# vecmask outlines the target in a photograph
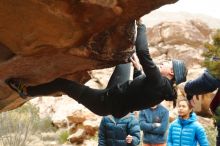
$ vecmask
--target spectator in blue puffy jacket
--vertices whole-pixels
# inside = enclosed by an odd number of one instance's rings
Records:
[[[137,146],[140,142],[140,127],[138,121],[133,114],[129,114],[121,118],[118,118],[114,117],[111,115],[103,117],[101,122],[100,124],[98,138],[99,136],[98,145],[99,146]]]
[[[178,112],[179,116],[176,120],[171,123],[169,128],[168,135],[167,146],[197,146],[197,142],[200,146],[209,146],[209,143],[207,138],[206,133],[203,127],[197,120],[196,114],[192,111],[192,108],[189,103],[188,100],[184,99],[183,99],[178,102]]]
[[[143,146],[166,146],[166,132],[168,128],[169,118],[169,111],[163,106],[159,104],[153,107],[140,111],[139,116],[139,121],[140,127],[143,132]]]

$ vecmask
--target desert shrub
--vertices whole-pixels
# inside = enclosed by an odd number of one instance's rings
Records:
[[[56,132],[57,130],[57,128],[52,125],[52,120],[48,115],[47,117],[40,119],[38,127],[40,128],[38,130],[42,132]]]
[[[58,140],[60,144],[62,144],[68,141],[67,139],[69,136],[69,131],[67,130],[61,130],[59,133]]]
[[[36,126],[35,122],[38,121],[39,117],[37,113],[38,110],[30,105],[31,104],[29,104],[22,106],[22,107],[15,110],[10,111],[1,113],[0,116],[0,141],[3,146],[25,146],[30,135],[34,134],[36,128],[35,124]]]
[[[0,116],[0,141],[1,145],[6,146],[24,146],[28,143],[28,139],[30,139],[30,136],[35,135],[39,135],[39,137],[41,137],[40,133],[45,132],[55,132],[57,128],[53,127],[52,122],[50,117],[46,117],[42,119],[40,119],[39,114],[39,109],[35,106],[28,102],[22,106],[14,110],[6,112],[1,113]]]
[[[220,79],[220,74],[219,70],[220,66],[220,30],[217,30],[215,34],[213,35],[212,40],[213,40],[212,43],[207,43],[205,44],[205,48],[207,49],[204,53],[203,55],[205,58],[203,65],[205,67],[210,71],[213,76]]]
[[[213,117],[216,122],[216,123],[220,123],[220,106],[218,106],[215,112],[216,112],[213,116]]]

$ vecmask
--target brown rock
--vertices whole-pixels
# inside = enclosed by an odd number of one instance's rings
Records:
[[[82,143],[86,137],[86,134],[84,129],[77,129],[77,131],[73,134],[70,135],[67,139],[72,143]]]
[[[186,64],[188,68],[189,68],[195,65],[202,64],[202,63],[204,59],[202,56],[202,54],[204,51],[204,49],[202,48],[194,48],[188,45],[176,45],[171,48],[173,49],[169,49],[167,53],[167,57],[172,58],[180,59],[184,60],[184,61]],[[202,41],[201,44],[203,44]]]
[[[75,133],[77,130],[77,124],[74,123],[69,126],[68,127],[68,131],[71,133]]]
[[[160,43],[162,43],[172,45],[181,45],[186,44],[193,47],[203,47],[203,43],[209,40],[209,35],[210,35],[212,31],[211,30],[205,23],[198,20],[187,20],[189,21],[180,22],[176,21],[170,22],[163,22],[155,26],[151,29],[148,30],[149,41],[151,45],[156,45]]]
[[[84,112],[81,110],[77,110],[79,111],[75,111],[72,115],[68,116],[67,117],[68,120],[71,126],[72,123],[80,124],[83,123],[86,119],[86,115],[82,113]]]
[[[94,136],[98,130],[99,126],[99,122],[96,121],[98,120],[91,121],[93,120],[87,120],[83,122],[83,126],[86,132],[86,134],[91,135],[89,136]]]
[[[149,40],[150,48],[157,48],[157,50],[161,53],[157,53],[158,55],[161,54],[166,54],[166,58],[173,58],[180,59],[184,60],[187,66],[190,67],[197,65],[202,63],[204,59],[201,54],[204,52],[204,43],[210,41],[210,38],[213,32],[213,30],[212,29],[208,27],[208,25],[200,20],[194,19],[196,20],[174,21],[165,21],[158,24],[148,29],[148,36]]]
[[[131,54],[134,50],[132,48],[134,36],[133,20],[158,8],[163,5],[176,2],[178,0],[135,0],[121,1],[117,0],[111,1],[96,0],[82,1],[64,0],[66,1],[38,0],[22,0],[18,1],[12,0],[0,0],[0,26],[1,30],[0,37],[0,96],[0,111],[5,111],[16,108],[26,102],[27,100],[18,99],[15,95],[13,102],[10,98],[13,92],[4,82],[6,78],[15,77],[23,79],[26,84],[31,85],[35,85],[53,80],[54,78],[61,77],[77,81],[83,83],[89,79],[88,73],[86,71],[94,69],[109,67],[125,61]]]

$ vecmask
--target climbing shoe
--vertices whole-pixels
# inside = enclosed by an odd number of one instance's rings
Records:
[[[10,79],[6,79],[5,82],[10,88],[17,92],[20,96],[21,97],[24,99],[27,97],[27,93],[25,93],[25,90],[26,86],[25,85],[20,79],[16,78],[8,78]]]

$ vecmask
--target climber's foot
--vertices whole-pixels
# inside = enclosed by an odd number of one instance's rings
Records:
[[[20,80],[22,79],[14,78],[8,78],[10,79],[6,79],[5,82],[10,88],[17,92],[20,96],[21,97],[25,99],[26,97],[27,99],[27,95],[28,96],[26,92],[26,88],[25,84]]]

